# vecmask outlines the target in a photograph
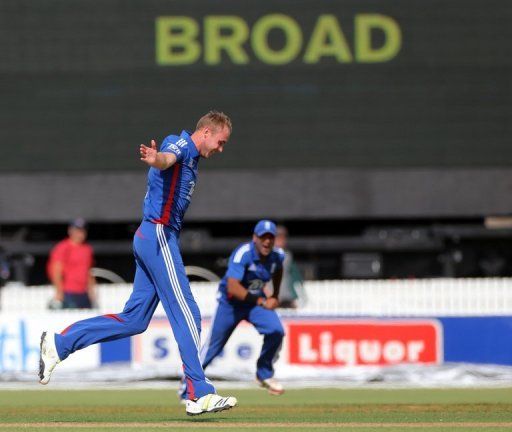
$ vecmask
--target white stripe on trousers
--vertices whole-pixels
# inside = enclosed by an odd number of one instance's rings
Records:
[[[163,230],[163,225],[157,223],[156,227],[158,240],[163,253],[164,261],[173,291],[184,316],[195,343],[198,352],[200,348],[200,340],[197,328],[191,311],[184,297],[180,287],[179,280],[176,275],[171,253]]]

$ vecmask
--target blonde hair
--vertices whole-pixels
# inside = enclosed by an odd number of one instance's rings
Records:
[[[231,134],[232,128],[232,124],[230,119],[227,115],[222,112],[212,110],[200,118],[195,129],[199,130],[205,127],[211,127],[214,129],[225,127],[227,127]]]

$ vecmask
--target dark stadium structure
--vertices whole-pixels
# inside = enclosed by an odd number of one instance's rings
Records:
[[[45,260],[51,245],[64,235],[67,222],[78,215],[87,219],[99,266],[116,272],[128,280],[132,277],[131,238],[141,216],[146,171],[138,159],[138,144],[195,127],[194,121],[211,108],[229,113],[235,129],[223,155],[202,162],[199,180],[181,240],[185,263],[203,266],[221,275],[229,249],[248,235],[255,221],[265,216],[287,225],[291,235],[290,245],[307,279],[497,276],[512,276],[512,199],[512,58],[509,54],[512,35],[510,4],[502,1],[465,0],[412,2],[405,0],[294,0],[250,2],[193,0],[189,2],[96,0],[86,2],[7,0],[0,3],[0,93],[0,244],[11,264],[10,279],[33,284],[46,283]]]

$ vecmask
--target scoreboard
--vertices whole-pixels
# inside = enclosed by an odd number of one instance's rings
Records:
[[[0,172],[142,170],[137,154],[140,143],[192,128],[199,117],[210,109],[222,110],[231,116],[235,130],[223,156],[205,164],[205,169],[314,168],[503,167],[512,166],[512,57],[510,53],[512,6],[508,1],[485,0],[392,0],[292,0],[245,2],[236,1],[114,0],[44,0],[1,0],[0,5],[0,77],[1,145]]]

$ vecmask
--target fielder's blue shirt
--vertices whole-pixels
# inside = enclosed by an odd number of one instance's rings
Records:
[[[259,296],[264,297],[263,287],[271,280],[274,273],[281,268],[285,257],[284,252],[281,248],[274,248],[272,252],[267,256],[266,260],[262,263],[253,241],[238,246],[233,252],[230,257],[227,271],[220,283],[219,288],[219,297],[224,300],[239,304],[244,304],[246,303],[229,298],[227,291],[227,278],[233,278],[239,280],[243,287],[253,294]]]
[[[197,171],[200,155],[188,132],[183,130],[180,136],[172,135],[167,136],[161,144],[160,151],[174,154],[178,160],[170,168],[163,170],[151,167],[148,173],[147,193],[144,199],[143,210],[144,220],[162,224],[172,228],[178,232],[181,230],[183,219],[190,202],[197,180]]]

